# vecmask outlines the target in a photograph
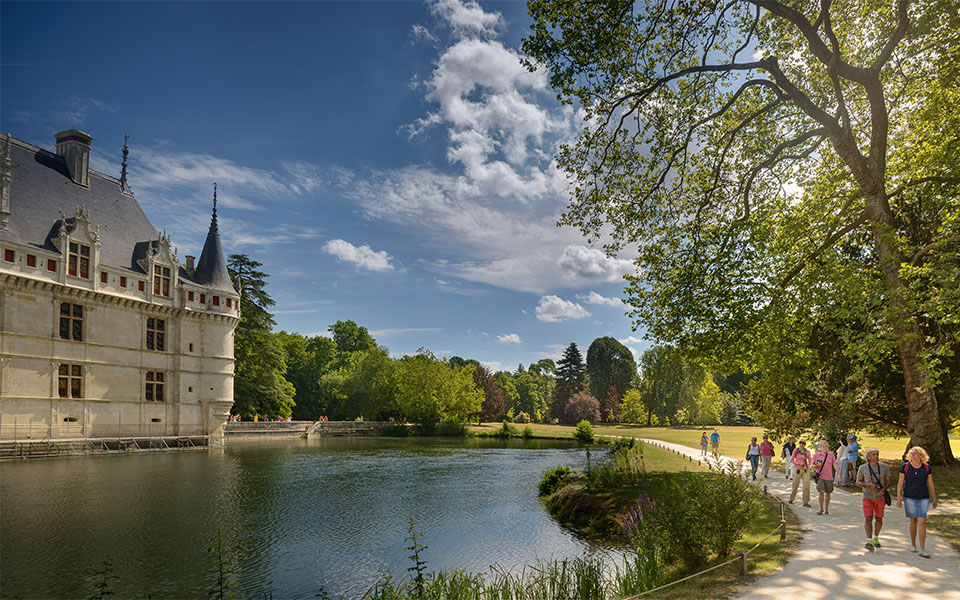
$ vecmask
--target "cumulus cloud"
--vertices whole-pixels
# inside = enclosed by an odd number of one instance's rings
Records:
[[[462,2],[458,0],[436,0],[430,5],[433,13],[448,22],[455,32],[461,35],[478,34],[484,34],[491,35],[496,33],[496,28],[502,24],[502,16],[498,13],[486,13],[477,2],[473,1]]]
[[[375,251],[367,244],[356,246],[342,239],[335,239],[327,242],[324,246],[324,251],[344,261],[351,262],[360,267],[372,271],[388,271],[394,268],[390,261],[392,257],[385,251]]]
[[[605,306],[621,307],[625,306],[624,302],[621,299],[613,297],[605,297],[596,292],[591,290],[588,295],[578,295],[577,298],[590,304],[607,305]]]
[[[619,342],[625,345],[638,344],[643,344],[647,342],[641,338],[637,338],[636,336],[628,336],[627,338],[619,339]]]
[[[508,334],[504,334],[497,336],[498,341],[501,343],[519,344],[522,343],[521,339],[519,335],[515,333]]]
[[[574,302],[565,300],[555,295],[542,296],[536,309],[537,319],[544,322],[561,322],[571,319],[579,319],[591,316],[591,314],[579,304]]]
[[[621,280],[624,274],[631,271],[632,263],[627,260],[608,257],[602,250],[581,245],[571,245],[566,248],[558,261],[558,265],[563,269],[563,276],[570,279],[604,281],[609,282]]]

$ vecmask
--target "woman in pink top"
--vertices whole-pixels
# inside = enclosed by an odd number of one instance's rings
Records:
[[[774,455],[774,445],[769,440],[767,434],[763,434],[763,440],[760,445],[760,452],[762,467],[761,477],[766,479],[770,466],[771,460]]]
[[[822,440],[819,445],[817,451],[813,457],[813,466],[817,487],[819,494],[819,509],[818,514],[829,514],[829,504],[834,485],[834,470],[836,463],[836,458],[829,448],[829,444],[826,440]]]

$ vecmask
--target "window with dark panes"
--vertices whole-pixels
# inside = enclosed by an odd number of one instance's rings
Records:
[[[145,389],[145,401],[152,401],[161,402],[165,401],[164,392],[165,377],[163,372],[152,372],[148,371],[146,374]]]
[[[89,278],[90,247],[76,242],[70,242],[68,256],[68,274],[74,276],[86,279]]]
[[[153,295],[161,295],[167,297],[170,295],[170,280],[171,272],[170,268],[159,265],[154,265]]]
[[[215,295],[213,297],[213,305],[215,306],[219,306],[220,304],[220,297]]]
[[[47,264],[47,270],[52,272],[56,272],[57,268],[57,261],[52,259],[48,259]]]
[[[190,301],[190,302],[194,301],[194,293],[193,291],[189,291],[188,294],[188,301]]]
[[[149,350],[164,351],[165,347],[165,321],[160,319],[148,318],[146,330],[146,348]]]
[[[5,249],[4,252],[4,260],[7,262],[14,262],[15,258],[15,255],[14,250],[10,249]]]
[[[26,263],[28,267],[36,267],[36,256],[34,255],[28,254],[26,257]]]
[[[139,281],[138,282],[138,291],[143,292],[145,289],[145,282],[141,280]]]
[[[108,274],[105,272],[101,272],[100,275],[100,282],[106,284],[108,279]]]
[[[60,364],[58,371],[58,395],[62,398],[82,398],[82,377],[83,369],[81,365],[71,364]]]
[[[61,302],[60,308],[59,335],[61,339],[79,341],[83,340],[83,323],[84,315],[83,306],[65,302]]]
[[[200,301],[198,301],[202,304],[205,304],[206,302],[206,298],[205,294],[201,293],[200,296]]]

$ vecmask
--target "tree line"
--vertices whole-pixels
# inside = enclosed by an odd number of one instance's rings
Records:
[[[614,421],[663,425],[738,423],[749,422],[739,403],[739,379],[714,377],[702,367],[686,362],[674,348],[656,347],[643,354],[639,369],[630,350],[613,337],[599,337],[590,344],[585,359],[576,343],[570,343],[558,362],[546,358],[511,371],[492,371],[477,360],[455,356],[441,359],[425,348],[410,356],[392,358],[387,347],[377,343],[366,328],[348,319],[331,324],[325,337],[273,330],[276,324],[268,308],[275,304],[266,290],[266,277],[259,263],[242,254],[229,256],[230,275],[241,282],[241,320],[235,332],[235,403],[232,411],[246,419],[284,417],[299,420],[335,419],[397,420],[415,422],[432,431],[442,423],[462,424],[472,421],[558,422],[563,423]]]

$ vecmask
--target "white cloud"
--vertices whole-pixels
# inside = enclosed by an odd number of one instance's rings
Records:
[[[522,343],[521,339],[519,335],[515,333],[497,335],[498,342],[503,343],[516,344],[520,344]]]
[[[447,21],[456,33],[463,35],[476,34],[495,34],[497,27],[503,23],[500,13],[488,13],[483,10],[478,3],[474,1],[462,2],[458,0],[436,0],[431,6],[432,12]]]
[[[558,261],[559,266],[563,269],[563,277],[580,280],[590,280],[611,282],[620,280],[624,274],[632,271],[632,263],[626,260],[609,257],[601,250],[580,245],[571,245],[566,248]]]
[[[536,309],[537,319],[544,322],[562,322],[568,319],[579,319],[589,317],[590,313],[579,304],[565,300],[554,295],[542,296]]]
[[[503,362],[497,361],[479,361],[481,365],[489,369],[493,372],[495,372],[499,370]]]
[[[621,299],[613,297],[605,297],[596,292],[591,290],[588,295],[578,295],[577,298],[591,304],[606,305],[616,307],[622,307],[626,305]]]
[[[411,27],[410,34],[414,41],[425,41],[436,45],[437,40],[429,30],[428,28],[421,24],[415,24]]]
[[[639,344],[645,344],[646,341],[640,338],[633,336],[629,336],[625,338],[617,340],[624,345]]]
[[[385,251],[373,251],[369,245],[356,246],[344,240],[334,239],[323,246],[324,251],[342,260],[353,263],[360,267],[372,271],[388,271],[394,268],[390,261],[392,257]]]

